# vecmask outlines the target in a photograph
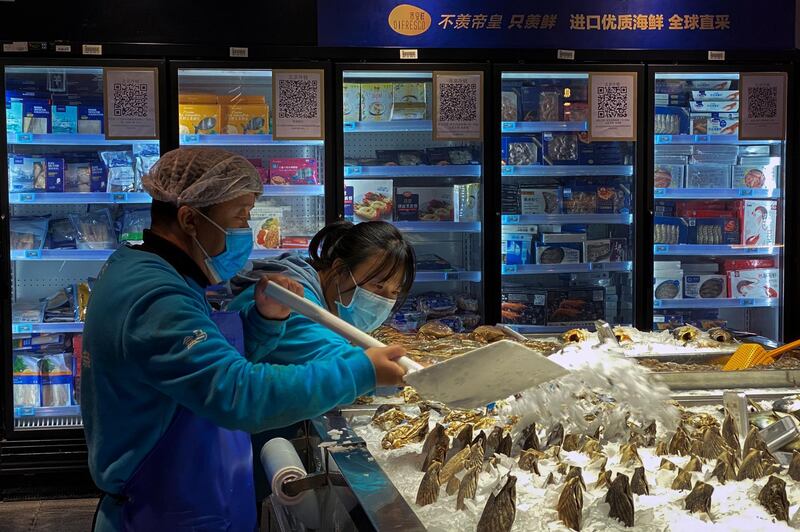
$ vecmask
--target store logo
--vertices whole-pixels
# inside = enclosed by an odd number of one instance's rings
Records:
[[[419,35],[427,31],[431,25],[431,17],[429,13],[418,7],[408,4],[400,4],[393,9],[389,14],[388,19],[388,24],[393,31],[401,35],[408,36],[414,36]]]

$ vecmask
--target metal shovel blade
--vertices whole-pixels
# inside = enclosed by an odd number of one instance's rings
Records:
[[[419,395],[425,398],[442,402],[453,408],[472,408],[483,407],[490,403],[568,374],[566,369],[535,351],[512,341],[502,340],[414,372],[408,373],[405,377],[406,383],[415,388]]]

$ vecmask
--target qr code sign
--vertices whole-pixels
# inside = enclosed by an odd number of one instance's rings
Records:
[[[132,81],[124,82],[113,83],[113,116],[118,117],[147,117],[148,113],[149,85]]]
[[[619,86],[609,85],[602,85],[597,87],[597,118],[627,118],[629,111],[628,87],[623,85]]]
[[[775,118],[777,115],[778,88],[774,86],[752,86],[747,88],[746,99],[747,97],[748,118],[754,119],[763,118]]]
[[[477,83],[465,83],[443,82],[439,84],[439,122],[474,122],[478,120],[479,96]]]
[[[278,82],[278,117],[284,119],[317,119],[319,111],[318,107],[319,87],[318,79],[280,79]]]

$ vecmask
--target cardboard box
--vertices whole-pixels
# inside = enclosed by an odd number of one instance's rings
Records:
[[[701,135],[737,135],[739,128],[739,117],[738,113],[692,113],[690,119],[690,128],[692,134]]]
[[[780,269],[756,269],[754,270],[736,270],[728,273],[729,297],[734,298],[776,298],[780,296]]]
[[[687,166],[687,173],[685,183],[686,188],[730,188],[731,180],[731,167],[727,165],[709,164],[691,164]]]
[[[619,262],[625,260],[627,243],[627,239],[623,238],[612,238],[608,239],[602,239],[586,240],[584,248],[584,262],[592,263],[605,262]]]
[[[64,176],[65,164],[63,159],[48,158],[46,161],[46,181],[45,192],[64,192]]]
[[[457,222],[472,222],[481,220],[480,201],[480,183],[471,183],[462,185],[453,185],[453,210],[454,214],[453,219]]]
[[[596,320],[605,319],[605,288],[570,288],[568,289],[548,289],[547,294],[547,325],[558,326],[591,326]]]
[[[312,158],[278,158],[270,160],[269,175],[270,183],[274,185],[308,185],[319,184],[317,164],[317,160]]]
[[[220,134],[222,121],[221,114],[221,106],[217,104],[179,104],[179,134]]]
[[[664,164],[656,164],[654,168],[654,184],[655,188],[682,188],[683,186],[686,170],[686,165]]]
[[[562,192],[560,187],[532,188],[521,187],[519,191],[520,205],[520,211],[522,215],[541,214],[557,214],[561,212],[562,208]]]
[[[692,99],[696,101],[739,101],[739,90],[692,90]]]
[[[746,165],[737,165],[732,167],[732,188],[769,189],[777,188],[780,172],[780,165]],[[742,159],[749,159],[749,157],[743,157]]]
[[[536,264],[577,264],[582,262],[583,243],[570,243],[544,244],[540,242],[535,245],[536,253]]]
[[[776,232],[777,210],[777,202],[766,200],[744,200],[739,202],[739,213],[742,229],[742,234],[741,243],[745,246],[770,246],[776,243],[775,236]]]
[[[104,113],[102,104],[82,103],[78,108],[78,134],[93,134],[98,135],[104,133]]]
[[[727,279],[726,275],[709,274],[707,275],[684,275],[684,294],[686,298],[701,298],[705,299],[726,298],[728,294]]]
[[[283,214],[283,209],[280,207],[269,206],[264,202],[258,201],[251,211],[248,223],[253,232],[254,244],[254,249],[270,249],[281,248],[281,221]]]
[[[732,101],[690,101],[690,108],[692,112],[705,112],[732,113],[739,112],[739,100],[734,100]]]
[[[269,109],[266,104],[250,103],[235,103],[221,106],[222,120],[222,126],[221,130],[223,134],[269,134]]]
[[[501,96],[501,120],[506,121],[515,122],[519,120],[519,106],[518,95],[516,91],[502,91]]]
[[[47,134],[51,132],[51,105],[49,100],[40,98],[25,98],[23,101],[23,132],[35,134]]]
[[[545,233],[541,235],[541,242],[544,244],[573,243],[581,243],[586,242],[586,233]]]
[[[740,245],[741,233],[739,218],[729,217],[720,217],[710,218],[686,218],[686,222],[688,227],[688,244],[711,245]]]
[[[361,91],[361,87],[359,83],[343,83],[343,122],[356,122],[360,120]]]
[[[404,82],[402,83],[395,83],[393,87],[393,102],[396,103],[426,103],[426,88],[424,82]]]
[[[21,133],[23,130],[23,98],[19,95],[15,94],[10,91],[6,91],[5,101],[6,111],[6,131],[12,133]]]
[[[508,289],[501,294],[501,313],[502,323],[511,324],[536,325],[546,325],[547,321],[547,291],[543,289],[515,290]]]
[[[52,115],[52,133],[67,134],[74,134],[78,132],[78,107],[75,105],[52,105],[51,113]]]
[[[532,263],[532,247],[533,235],[529,234],[511,233],[501,235],[501,249],[504,251],[503,256],[503,264],[514,265],[523,265]]]
[[[378,220],[393,221],[393,191],[393,180],[362,180],[345,180],[345,187],[352,187],[353,222]],[[348,193],[346,188],[346,197]]]
[[[361,85],[361,121],[388,121],[391,117],[393,98],[393,87],[392,83],[366,83]]]
[[[449,187],[398,187],[395,196],[395,202],[398,220],[419,221],[453,221],[453,189]]]
[[[653,281],[654,289],[654,299],[683,299],[683,270],[673,270],[671,271],[663,271],[655,272]]]

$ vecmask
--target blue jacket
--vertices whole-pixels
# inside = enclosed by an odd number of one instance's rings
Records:
[[[363,348],[355,347],[339,335],[303,316],[293,312],[285,322],[286,332],[279,340],[274,349],[269,352],[264,360],[276,364],[295,364],[324,359],[349,359],[360,355],[365,356]],[[276,260],[257,263],[257,269],[246,276],[252,281],[260,277],[259,273],[280,273],[288,276],[299,282],[304,288],[305,298],[328,310],[318,274],[314,268],[299,256],[291,255]],[[236,297],[228,306],[228,310],[244,310],[249,301],[253,301],[254,283]],[[236,279],[241,282],[243,278]]]
[[[92,291],[85,324],[82,379],[83,417],[89,452],[89,465],[94,481],[104,492],[117,493],[166,430],[179,404],[225,428],[255,432],[286,425],[321,414],[339,404],[346,404],[376,387],[373,365],[361,350],[351,349],[340,357],[315,357],[317,346],[300,347],[296,340],[287,336],[289,321],[279,322],[262,319],[251,298],[239,305],[245,336],[246,357],[241,355],[227,342],[209,316],[211,311],[201,287],[191,278],[182,276],[164,259],[153,253],[124,247],[117,250],[105,264]],[[296,358],[295,362],[310,361],[303,365],[268,365],[259,360],[286,360]],[[279,355],[273,351],[281,345],[298,346],[302,356],[291,350]]]

